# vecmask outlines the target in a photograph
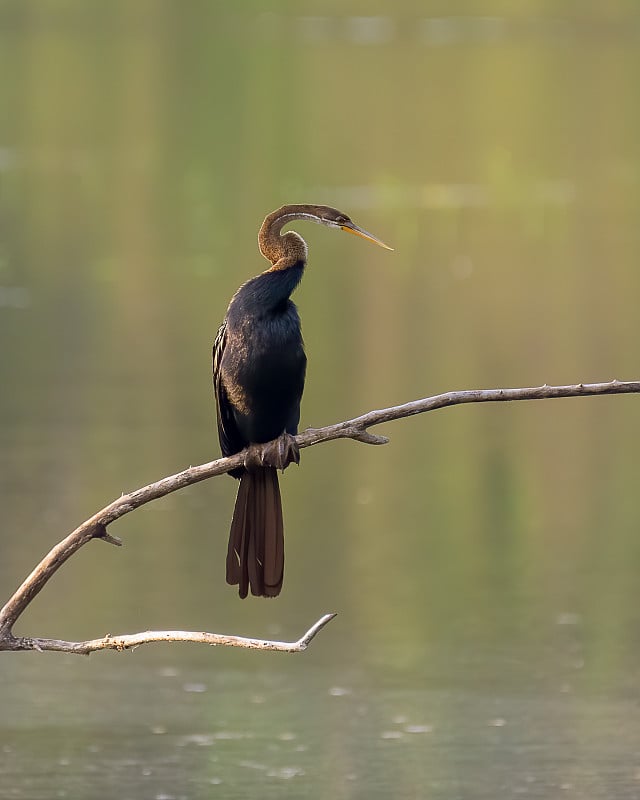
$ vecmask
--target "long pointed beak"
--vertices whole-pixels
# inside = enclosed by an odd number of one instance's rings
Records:
[[[342,230],[354,234],[388,250],[392,250],[395,249],[389,246],[379,239],[371,234],[360,228],[351,222],[340,226]]]

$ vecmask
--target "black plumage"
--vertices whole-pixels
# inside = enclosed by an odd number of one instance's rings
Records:
[[[297,434],[306,367],[306,360],[298,311],[290,296],[300,282],[306,264],[307,246],[296,232],[279,233],[283,225],[295,219],[306,219],[354,233],[386,247],[382,242],[354,225],[348,217],[335,209],[326,206],[290,205],[281,208],[266,217],[258,236],[259,250],[271,263],[271,267],[242,285],[233,296],[213,347],[213,373],[219,439],[223,455],[232,455],[252,445],[274,442],[267,450],[264,463],[250,447],[244,466],[229,473],[240,480],[231,526],[226,567],[227,583],[239,585],[239,595],[277,596],[281,590],[284,572],[284,530],[277,471],[300,459],[293,437]]]

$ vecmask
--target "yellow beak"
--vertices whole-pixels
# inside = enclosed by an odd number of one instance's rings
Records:
[[[382,242],[381,240],[350,222],[350,223],[340,226],[342,230],[354,234],[388,250],[392,250],[395,249]]]

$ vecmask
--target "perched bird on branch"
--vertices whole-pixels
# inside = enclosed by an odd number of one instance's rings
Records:
[[[393,249],[354,224],[348,216],[331,207],[312,205],[285,205],[267,216],[258,233],[259,252],[270,262],[270,268],[240,286],[231,300],[213,347],[213,377],[219,439],[223,454],[227,457],[249,447],[243,466],[229,473],[240,480],[231,526],[226,566],[226,579],[229,584],[238,584],[240,597],[245,598],[250,590],[256,596],[275,597],[281,592],[284,570],[284,528],[277,469],[283,470],[292,462],[299,463],[299,450],[293,438],[297,433],[306,367],[306,360],[298,310],[289,297],[301,281],[309,250],[301,236],[292,231],[281,234],[283,226],[295,220],[306,220],[355,234],[387,249]],[[268,448],[251,446],[272,443]]]

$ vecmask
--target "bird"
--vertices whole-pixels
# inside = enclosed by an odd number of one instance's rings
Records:
[[[226,563],[227,584],[238,585],[239,597],[246,598],[250,590],[253,596],[274,597],[280,594],[284,575],[284,532],[282,506],[277,471],[299,461],[299,451],[296,441],[307,362],[298,311],[290,297],[301,281],[308,257],[307,244],[299,234],[290,230],[281,234],[282,227],[295,220],[309,221],[353,234],[389,250],[393,249],[376,237],[359,227],[345,214],[330,206],[289,203],[266,215],[258,234],[258,250],[271,264],[266,270],[245,282],[233,295],[213,345],[213,380],[219,442],[224,457],[247,449],[242,467],[230,470],[230,475],[240,480],[231,524]]]

